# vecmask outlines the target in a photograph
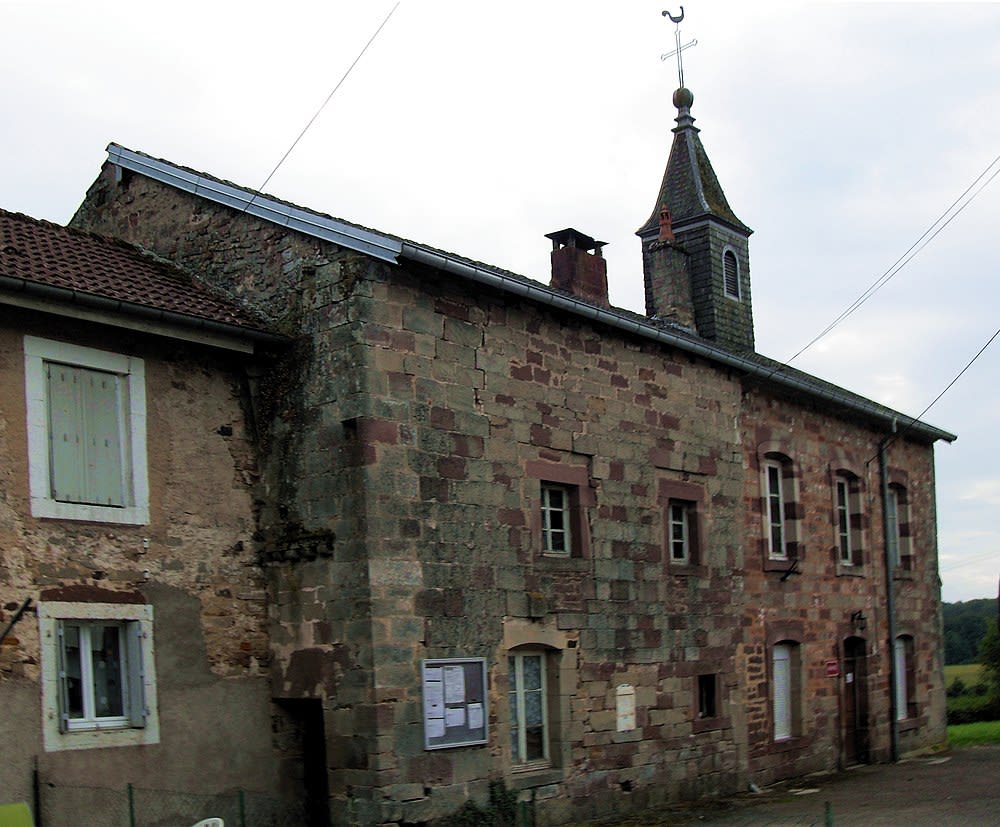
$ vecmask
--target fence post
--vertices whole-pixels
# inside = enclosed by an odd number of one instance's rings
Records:
[[[245,804],[245,793],[243,789],[239,787],[238,792],[239,820],[240,827],[246,827]]]
[[[40,776],[38,766],[38,756],[35,754],[33,764],[32,781],[32,785],[34,812],[34,822],[37,827],[43,827],[43,817],[41,807],[41,791]]]
[[[829,800],[825,804],[825,827],[834,827],[834,822],[832,804]]]
[[[136,827],[134,800],[134,789],[132,783],[127,783],[127,793],[129,817],[129,823],[130,827]]]

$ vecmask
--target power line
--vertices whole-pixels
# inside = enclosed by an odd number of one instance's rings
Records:
[[[385,26],[400,4],[401,0],[398,0],[347,69],[341,78],[331,91],[324,101],[313,115],[261,185],[256,189],[242,212],[246,212],[253,203],[257,196],[261,194],[270,181],[336,93]]]
[[[998,154],[979,175],[897,260],[880,276],[865,291],[818,334],[782,364],[788,365],[857,310],[916,256],[976,198],[1000,173],[1000,167],[956,210],[956,205],[986,176],[990,169],[1000,161]]]

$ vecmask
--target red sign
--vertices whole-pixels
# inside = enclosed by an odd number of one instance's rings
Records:
[[[825,665],[826,667],[826,675],[829,677],[838,677],[840,673],[838,660],[827,660]]]

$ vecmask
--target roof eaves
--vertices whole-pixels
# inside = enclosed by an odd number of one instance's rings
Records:
[[[213,338],[213,343],[225,346],[225,342],[249,342],[262,345],[278,346],[286,344],[290,341],[289,337],[279,334],[126,301],[77,290],[40,283],[25,279],[0,275],[0,293],[15,296],[21,295],[44,303],[49,302],[56,305],[81,307],[110,316],[122,315],[149,324],[197,332]]]
[[[262,219],[398,265],[401,257],[602,323],[614,328],[657,341],[740,371],[761,381],[835,403],[845,409],[882,423],[894,430],[898,423],[925,439],[955,441],[955,435],[827,383],[811,382],[718,347],[704,340],[682,335],[678,329],[656,326],[614,309],[604,309],[546,287],[538,282],[423,245],[390,236],[305,210],[125,148],[113,143],[108,146],[109,161],[122,167],[215,202],[238,209]]]

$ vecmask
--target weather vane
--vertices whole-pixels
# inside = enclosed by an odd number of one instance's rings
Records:
[[[679,16],[675,17],[668,11],[664,10],[661,16],[668,17],[675,25],[675,40],[676,46],[675,50],[661,55],[661,60],[666,60],[676,54],[677,61],[679,84],[679,88],[684,88],[684,81],[682,52],[691,47],[697,45],[697,40],[693,39],[685,44],[681,44],[680,24],[684,17],[684,9],[681,5]]]

